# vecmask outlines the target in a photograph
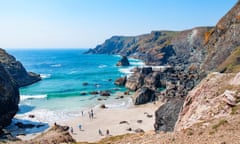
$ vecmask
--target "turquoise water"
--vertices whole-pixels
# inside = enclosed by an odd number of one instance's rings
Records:
[[[98,104],[97,99],[101,96],[97,95],[90,95],[88,92],[106,90],[110,90],[112,94],[111,99],[116,93],[125,91],[125,87],[114,86],[114,80],[119,77],[129,74],[130,69],[134,66],[142,65],[142,62],[134,59],[130,59],[131,67],[116,67],[116,63],[122,57],[110,55],[88,55],[82,53],[86,50],[77,49],[62,50],[45,50],[41,49],[33,50],[25,49],[27,50],[8,50],[9,53],[15,56],[17,60],[21,61],[24,66],[28,71],[32,71],[42,75],[42,81],[20,89],[21,100],[20,105],[20,110],[24,113],[27,111],[31,111],[35,110],[47,112],[52,111],[73,110],[77,110],[86,107],[92,107]],[[84,95],[81,95],[83,92],[88,94]],[[87,83],[87,85],[83,85],[83,83]]]

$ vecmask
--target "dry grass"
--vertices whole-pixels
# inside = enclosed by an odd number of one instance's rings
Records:
[[[240,54],[240,47],[237,47],[230,55],[218,68],[219,71],[221,71],[229,73],[235,73],[240,71],[240,64],[239,60]]]

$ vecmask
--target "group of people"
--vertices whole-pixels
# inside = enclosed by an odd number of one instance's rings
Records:
[[[98,131],[100,136],[104,136],[104,135],[101,130],[100,128],[99,131]],[[109,136],[110,134],[110,132],[108,128],[106,131],[106,136]]]

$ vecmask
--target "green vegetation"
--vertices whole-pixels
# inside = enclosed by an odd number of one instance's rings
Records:
[[[240,47],[237,47],[228,57],[218,68],[218,69],[220,72],[235,73],[240,71]]]
[[[224,119],[222,120],[221,120],[216,124],[212,126],[212,129],[216,130],[222,125],[224,125],[228,123],[228,121]]]
[[[81,142],[75,143],[78,144],[108,144],[109,142],[109,144],[120,140],[124,138],[125,137],[127,137],[134,134],[125,134],[123,135],[113,136],[104,138],[101,140],[95,143]]]
[[[231,115],[238,114],[240,109],[240,105],[239,105],[232,107],[231,114]]]

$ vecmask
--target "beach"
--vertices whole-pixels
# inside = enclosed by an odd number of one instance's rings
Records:
[[[72,134],[73,138],[77,141],[81,141],[94,142],[99,140],[107,136],[106,132],[108,128],[109,132],[110,137],[111,136],[119,135],[129,133],[133,133],[134,131],[135,130],[139,128],[145,131],[149,131],[154,130],[154,129],[153,125],[155,120],[154,114],[155,110],[162,104],[159,102],[155,104],[151,103],[139,106],[133,106],[128,108],[116,109],[107,109],[97,108],[93,109],[94,114],[94,118],[92,119],[89,118],[88,111],[84,111],[84,115],[68,121],[60,123],[62,125],[67,125],[73,128],[73,132]],[[104,136],[99,136],[99,128],[102,132]],[[80,131],[79,127],[79,123],[82,127]],[[131,131],[127,130],[127,129],[131,128],[132,130]],[[119,123],[122,122],[122,124]],[[90,109],[89,112],[91,111]]]
[[[69,132],[72,136],[77,142],[94,142],[98,141],[103,138],[110,136],[114,136],[119,135],[130,133],[135,133],[135,129],[141,129],[144,131],[154,131],[154,124],[155,118],[154,113],[159,107],[162,103],[160,101],[155,103],[150,103],[138,106],[133,105],[128,107],[122,108],[105,108],[105,109],[98,107],[94,107],[93,109],[87,109],[83,111],[83,115],[78,116],[71,119],[59,121],[57,124],[70,127]],[[19,136],[17,137],[23,140],[28,140],[33,138],[37,136],[42,133],[37,133],[33,134],[29,134]],[[89,118],[89,111],[91,114],[91,110],[93,111],[93,118]],[[48,123],[50,129],[55,123]],[[102,131],[102,135],[99,134],[99,129]],[[109,130],[109,134],[106,133],[107,130]],[[79,129],[79,125],[81,125],[81,129]],[[70,131],[72,127],[73,132]],[[48,129],[44,130],[47,131]]]

